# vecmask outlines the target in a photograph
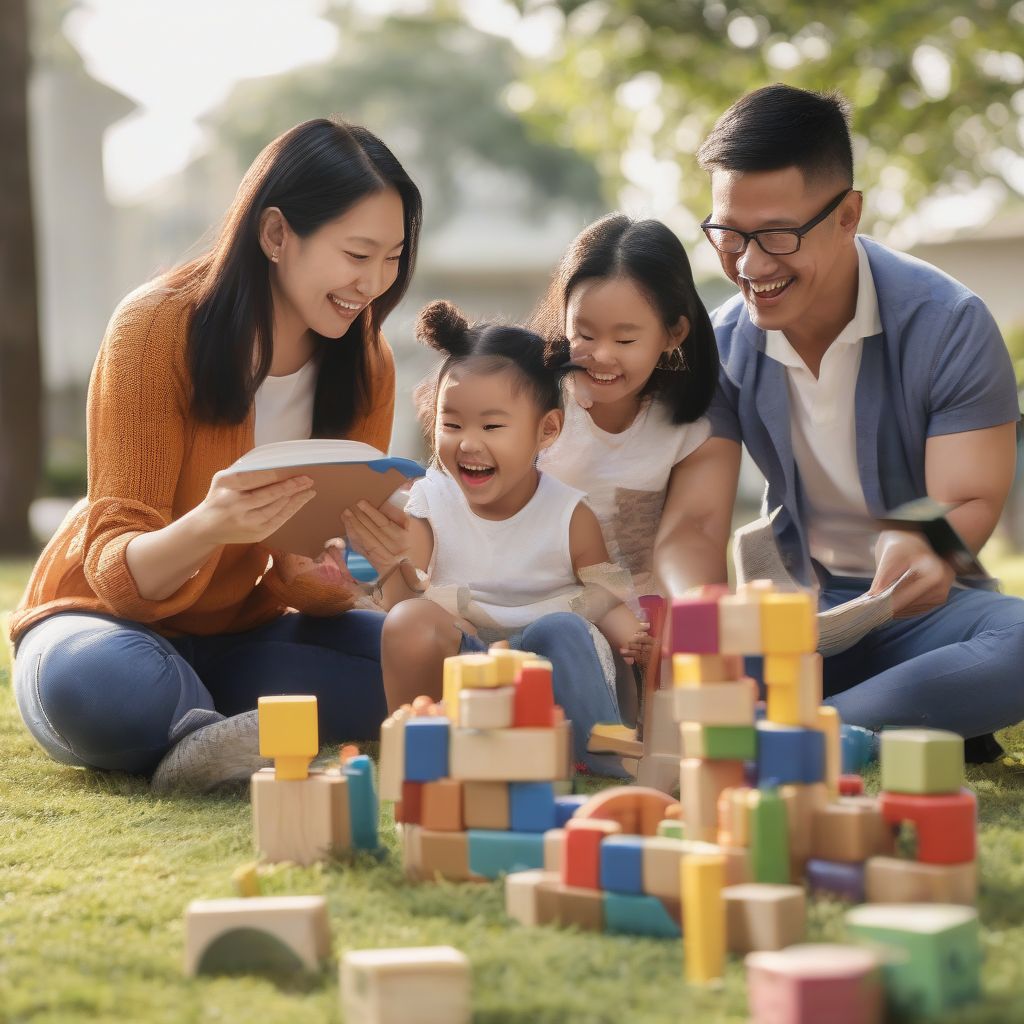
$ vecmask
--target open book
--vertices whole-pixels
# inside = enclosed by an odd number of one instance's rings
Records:
[[[302,474],[313,479],[317,496],[303,506],[288,522],[263,542],[268,547],[311,557],[318,556],[327,540],[343,534],[342,512],[362,499],[376,507],[382,507],[407,481],[424,475],[424,469],[412,460],[387,456],[372,446],[361,442],[335,439],[312,439],[265,444],[252,449],[216,476],[231,475],[259,470],[279,470],[278,480]]]

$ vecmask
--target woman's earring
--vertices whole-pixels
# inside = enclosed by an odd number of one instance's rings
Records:
[[[681,344],[667,353],[662,353],[657,362],[657,368],[671,372],[683,372],[689,369]]]
[[[271,256],[271,261],[276,264],[279,260],[279,249],[275,248]]]

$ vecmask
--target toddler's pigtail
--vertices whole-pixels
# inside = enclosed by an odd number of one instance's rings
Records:
[[[468,321],[462,312],[452,303],[442,300],[435,300],[421,310],[415,326],[415,335],[418,341],[444,354],[457,357],[468,354],[470,346]]]

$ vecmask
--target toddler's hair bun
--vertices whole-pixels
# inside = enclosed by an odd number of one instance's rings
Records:
[[[435,300],[424,307],[418,316],[415,328],[415,335],[420,342],[433,348],[451,355],[462,355],[468,351],[469,340],[468,336],[469,326],[464,314],[453,304],[444,300]]]

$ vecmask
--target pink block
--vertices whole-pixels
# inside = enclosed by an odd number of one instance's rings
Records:
[[[678,598],[673,601],[671,611],[671,645],[673,653],[717,654],[719,649],[718,605],[717,599],[707,599],[700,597]]]

